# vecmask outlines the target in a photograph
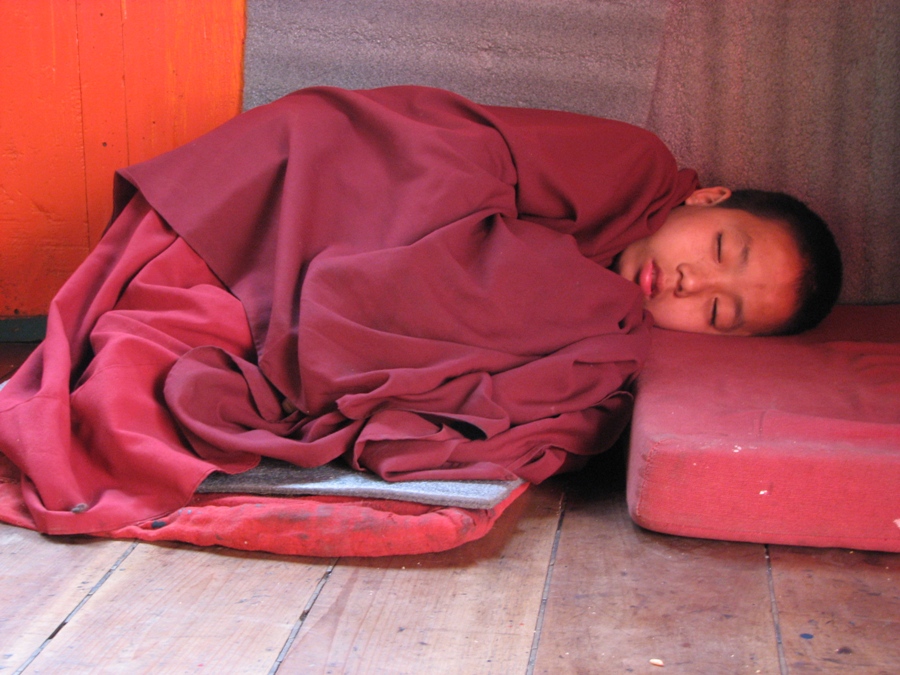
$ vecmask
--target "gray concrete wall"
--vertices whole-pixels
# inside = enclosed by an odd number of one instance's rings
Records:
[[[606,116],[642,124],[648,116],[667,4],[659,0],[306,0],[249,0],[245,77],[245,108],[257,106],[298,88],[322,84],[360,89],[393,84],[421,84],[450,89],[482,103],[561,109]]]

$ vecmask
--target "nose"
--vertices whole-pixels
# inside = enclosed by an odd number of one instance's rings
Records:
[[[719,276],[716,271],[710,266],[701,264],[683,263],[675,267],[678,273],[678,277],[675,292],[675,296],[684,297],[701,293],[715,288],[720,281]]]

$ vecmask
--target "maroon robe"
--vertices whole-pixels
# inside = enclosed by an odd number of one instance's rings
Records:
[[[389,479],[466,478],[541,480],[609,447],[626,425],[631,409],[630,383],[643,362],[650,336],[639,287],[606,269],[625,246],[654,232],[697,185],[694,172],[681,170],[656,136],[625,123],[562,112],[480,106],[448,92],[417,86],[354,92],[330,88],[305,89],[244,114],[188,145],[119,173],[115,219],[102,242],[52,302],[46,341],[0,394],[0,450],[21,470],[23,499],[37,528],[50,534],[105,531],[169,513],[185,504],[201,481],[213,470],[237,472],[252,468],[263,454],[311,467],[339,458]]]

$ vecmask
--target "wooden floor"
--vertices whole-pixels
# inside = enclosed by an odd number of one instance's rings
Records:
[[[629,521],[624,502],[622,461],[612,453],[575,478],[555,480],[524,493],[484,539],[442,554],[376,559],[306,559],[192,547],[70,537],[51,538],[0,523],[0,673],[246,673],[525,674],[683,673],[693,675],[744,673],[900,673],[900,555],[717,542],[672,537],[641,531]],[[9,344],[0,348],[0,371],[8,373],[29,348]]]

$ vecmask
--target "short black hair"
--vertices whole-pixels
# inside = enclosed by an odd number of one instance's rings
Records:
[[[750,189],[739,189],[732,192],[729,198],[717,204],[722,208],[739,209],[761,218],[777,221],[785,225],[797,244],[805,269],[798,282],[799,306],[789,321],[771,334],[788,335],[802,332],[818,325],[832,309],[840,296],[843,279],[843,266],[840,252],[832,233],[823,219],[803,202],[792,196],[781,192]]]

